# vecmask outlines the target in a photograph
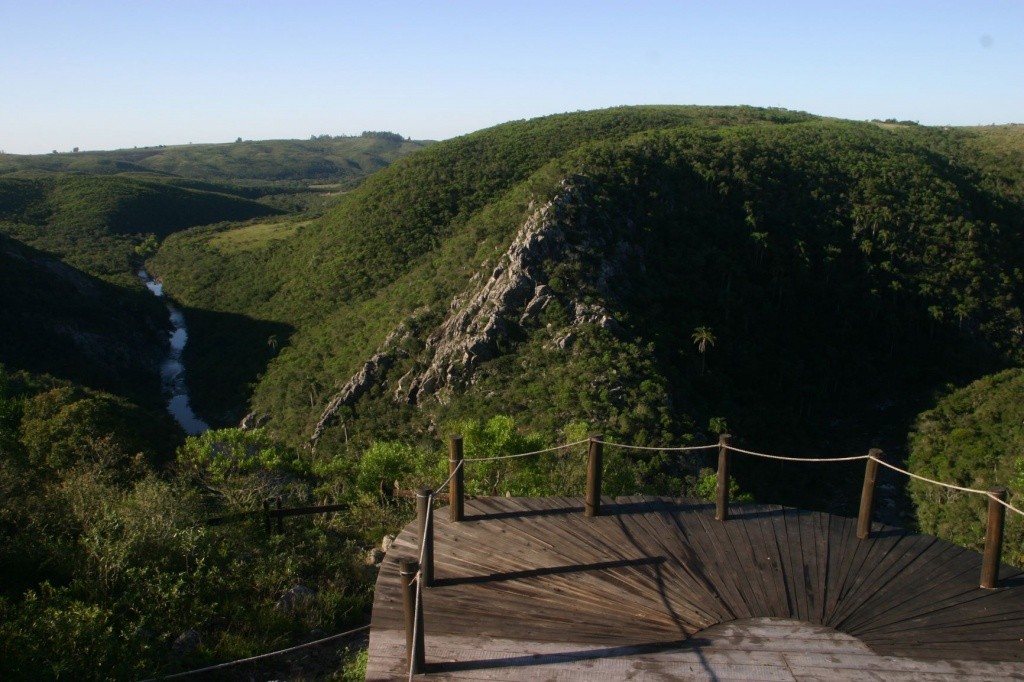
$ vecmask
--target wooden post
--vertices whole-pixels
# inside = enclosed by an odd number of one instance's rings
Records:
[[[729,448],[731,441],[731,434],[720,434],[719,443],[719,451],[716,490],[716,519],[723,522],[728,520],[729,490]]]
[[[433,583],[433,537],[432,506],[430,502],[430,496],[433,492],[428,488],[421,488],[416,491],[416,502],[419,538],[421,543],[420,550],[422,561],[420,568],[420,580],[423,587],[431,587]]]
[[[414,675],[424,672],[425,664],[423,613],[422,594],[417,592],[414,579],[418,568],[418,562],[411,560],[400,560],[399,564],[402,593],[407,656],[406,662]]]
[[[269,500],[265,499],[262,503],[264,516],[264,520],[265,530],[268,535],[270,535],[272,526],[271,525],[271,518],[270,513]]]
[[[1005,501],[1007,498],[1007,488],[997,487],[989,490],[990,496],[988,502],[988,515],[980,587],[986,589],[991,589],[998,586],[998,575],[1001,558],[1004,531],[1005,507],[996,500]]]
[[[283,532],[283,514],[280,513],[282,508],[282,499],[279,495],[276,499],[277,521],[277,532],[281,535]]]
[[[874,448],[869,450],[869,458],[866,462],[865,473],[863,483],[861,500],[858,518],[857,533],[858,539],[864,540],[870,537],[874,505],[875,489],[878,467],[878,462],[884,455],[882,450]]]
[[[591,517],[600,516],[600,500],[601,496],[603,457],[602,441],[603,435],[590,435],[587,475],[587,485],[585,499],[585,517]]]
[[[464,463],[463,440],[461,435],[450,436],[449,443],[449,475],[451,479],[449,487],[450,522],[461,522],[464,518]]]

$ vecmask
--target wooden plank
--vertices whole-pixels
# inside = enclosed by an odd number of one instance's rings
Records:
[[[775,615],[776,587],[776,577],[773,573],[773,567],[763,558],[767,552],[762,550],[762,537],[758,524],[753,522],[746,522],[747,515],[757,511],[750,505],[735,504],[730,511],[730,519],[743,520],[742,523],[725,523],[720,525],[730,545],[725,549],[730,552],[739,573],[748,582],[751,589],[744,590],[744,598],[750,614],[760,616]]]
[[[863,610],[861,614],[849,620],[848,628],[860,635],[926,613],[934,608],[936,593],[935,586],[950,569],[950,562],[965,550],[922,536],[924,549],[920,550],[911,563],[903,568],[899,580],[890,582],[870,598],[869,603],[878,602],[875,606]]]
[[[783,564],[782,553],[770,516],[784,514],[784,508],[777,505],[757,505],[761,509],[754,518],[754,525],[755,532],[751,534],[751,539],[757,549],[765,558],[764,568],[766,581],[771,597],[770,606],[762,616],[788,617],[791,613],[790,602]]]
[[[602,501],[603,516],[584,518],[580,498],[479,498],[466,500],[466,522],[451,524],[446,515],[434,513],[437,586],[424,591],[425,636],[430,679],[589,680],[684,676],[696,679],[886,679],[965,679],[979,670],[980,679],[1007,679],[1024,674],[1024,585],[989,592],[977,589],[978,556],[938,541],[879,528],[873,540],[855,541],[850,519],[761,505],[734,505],[732,518],[724,524],[712,519],[713,507],[679,500],[631,497]],[[418,540],[412,525],[400,534],[381,569],[376,588],[367,680],[403,678],[404,638],[395,559],[416,556]],[[815,621],[840,622],[860,639],[811,623]],[[789,620],[759,618],[784,611]]]
[[[884,536],[882,529],[874,529],[870,539],[859,540],[849,572],[841,590],[840,599],[827,624],[840,630],[844,621],[851,613],[856,612],[877,588],[877,583],[872,580],[873,576],[884,575],[879,571],[891,564],[893,551],[905,533],[900,531]]]

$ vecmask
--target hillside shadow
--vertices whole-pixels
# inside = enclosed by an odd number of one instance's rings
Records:
[[[188,342],[184,350],[183,358],[193,410],[212,426],[236,425],[244,415],[251,393],[251,387],[273,359],[287,344],[295,329],[287,324],[266,320],[259,320],[243,315],[192,308],[183,308],[188,332]]]

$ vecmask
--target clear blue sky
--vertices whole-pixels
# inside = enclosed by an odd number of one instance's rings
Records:
[[[236,139],[307,138],[312,134],[357,134],[365,130],[388,130],[417,139],[444,139],[514,119],[626,104],[743,104],[773,106],[850,119],[893,118],[954,125],[1024,122],[1024,0],[697,1],[505,0],[328,1],[321,0],[0,0],[0,151],[26,153],[228,141]]]

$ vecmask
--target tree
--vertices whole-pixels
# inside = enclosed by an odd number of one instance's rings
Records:
[[[696,327],[691,337],[698,350],[702,359],[701,370],[702,377],[705,373],[706,351],[709,346],[714,347],[716,339],[711,328],[704,326]]]

